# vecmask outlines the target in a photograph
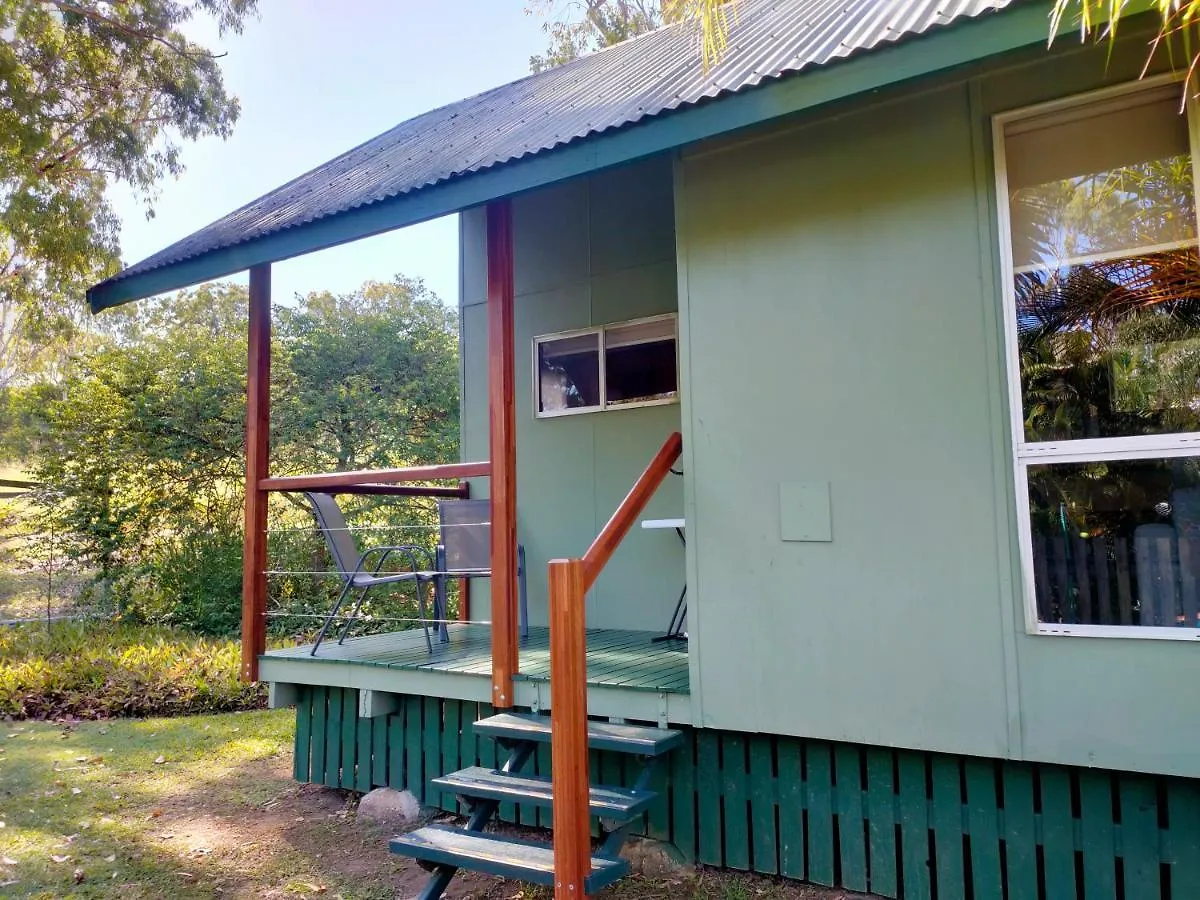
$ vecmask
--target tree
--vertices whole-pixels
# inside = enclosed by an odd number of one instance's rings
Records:
[[[318,291],[301,298],[297,307],[276,309],[281,354],[287,361],[274,415],[279,429],[275,468],[279,473],[337,471],[441,462],[458,457],[458,340],[456,315],[417,280],[399,276],[390,282],[368,282],[355,292],[341,295]]]
[[[526,13],[546,16],[549,20],[542,27],[550,39],[550,45],[545,54],[530,57],[530,69],[536,73],[558,66],[587,54],[657,28],[663,22],[659,0],[577,0],[561,5],[554,0],[538,0],[526,9]]]
[[[79,299],[86,286],[115,270],[118,259],[118,223],[103,194],[111,180],[125,181],[144,196],[151,215],[154,185],[164,176],[181,172],[180,142],[207,135],[228,136],[239,114],[238,102],[225,90],[216,55],[186,38],[179,27],[197,15],[215,17],[222,31],[238,31],[258,0],[0,0],[0,229],[0,389],[39,366],[46,347],[69,339],[80,327],[83,310]]]
[[[243,286],[215,284],[104,313],[106,328],[87,355],[70,368],[60,385],[41,381],[11,390],[9,442],[23,455],[32,476],[56,491],[45,499],[40,530],[62,536],[64,549],[79,567],[92,570],[123,611],[149,619],[221,634],[236,630],[240,600],[247,293]],[[272,389],[272,471],[278,474],[442,462],[456,457],[458,437],[458,349],[456,315],[416,280],[400,277],[341,296],[319,291],[297,299],[294,307],[276,307]],[[273,501],[272,568],[304,572],[328,568],[302,498],[283,494]],[[301,614],[283,622],[312,626],[312,614],[328,610],[332,580],[302,575],[272,580],[273,611]],[[401,530],[407,544],[430,536],[426,512],[372,497],[346,503],[354,523]],[[367,612],[405,612],[408,599],[381,594]]]

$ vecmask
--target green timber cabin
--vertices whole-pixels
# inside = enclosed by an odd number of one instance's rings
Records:
[[[561,697],[586,697],[588,717],[678,731],[683,738],[644,783],[658,794],[634,825],[694,861],[906,898],[1200,898],[1200,700],[1200,616],[1196,337],[1188,312],[1200,299],[1196,214],[1200,116],[1163,58],[1141,77],[1156,19],[1132,16],[1115,46],[1047,38],[1049,3],[741,1],[727,58],[705,74],[692,38],[670,28],[415,120],[323,166],[91,290],[95,310],[250,267],[252,303],[246,578],[246,675],[271,682],[273,703],[297,706],[296,778],[353,788],[406,787],[429,805],[458,808],[446,775],[503,762],[496,735],[472,724],[500,709],[557,717],[550,668],[559,665],[556,752],[585,753],[580,714]],[[324,484],[271,478],[266,470],[262,350],[269,327],[269,263],[454,211],[461,215],[462,465],[407,474],[360,473],[362,480],[465,476],[492,505],[493,589],[473,593],[471,615],[492,625],[452,625],[450,643],[428,653],[417,631],[353,639],[318,651],[261,651],[265,491]],[[674,432],[683,435],[676,476],[666,476],[601,574],[585,551]],[[586,583],[587,660],[555,659],[549,632],[551,579],[567,601]],[[500,803],[500,817],[533,825],[586,821],[586,804],[567,814],[555,803]],[[517,637],[511,550],[515,538],[528,554],[530,636]],[[631,786],[640,774],[625,756],[591,750],[590,783]],[[654,642],[686,585],[687,641]],[[550,743],[532,748],[527,773],[551,776]],[[687,542],[641,521],[684,519]],[[639,97],[628,104],[591,90],[589,78]],[[584,613],[566,603],[558,634],[570,637]],[[576,846],[556,845],[559,888]],[[466,144],[445,139],[445,128],[470,128]]]

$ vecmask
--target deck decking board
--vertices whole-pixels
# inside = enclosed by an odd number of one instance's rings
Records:
[[[324,643],[313,657],[311,645],[269,651],[266,657],[320,663],[350,665],[472,676],[490,676],[492,667],[490,626],[453,623],[449,628],[449,643],[435,642],[432,655],[426,647],[423,633],[417,630],[351,637],[344,644]],[[590,628],[587,633],[588,648],[587,675],[589,685],[631,690],[689,694],[689,671],[686,647],[671,643],[653,643],[653,632]],[[549,682],[549,631],[545,628],[530,628],[530,636],[521,643],[519,681]]]

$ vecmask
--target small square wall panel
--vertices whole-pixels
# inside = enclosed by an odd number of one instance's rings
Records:
[[[831,489],[829,481],[799,481],[780,483],[780,536],[782,541],[813,542],[832,542],[831,501]]]

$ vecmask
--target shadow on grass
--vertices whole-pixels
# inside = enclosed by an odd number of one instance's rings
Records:
[[[394,897],[398,864],[376,836],[355,828],[349,798],[339,792],[306,788],[290,781],[291,715],[286,711],[177,719],[88,723],[66,728],[45,723],[5,723],[0,762],[0,820],[4,820],[0,892],[6,896],[108,898],[288,897],[329,892],[358,900]]]

